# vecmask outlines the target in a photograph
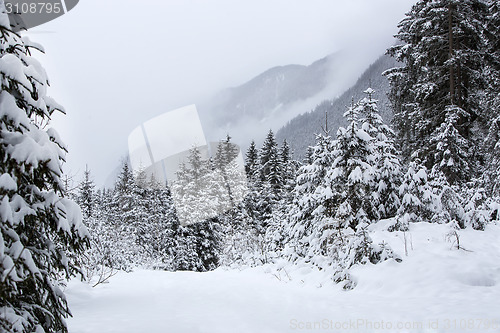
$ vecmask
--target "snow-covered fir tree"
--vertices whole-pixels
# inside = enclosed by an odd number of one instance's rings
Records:
[[[445,175],[447,182],[451,184],[460,184],[471,178],[472,172],[470,162],[471,157],[470,153],[471,149],[470,145],[470,141],[461,135],[458,129],[459,125],[458,123],[461,117],[466,117],[465,111],[457,106],[452,105],[446,108],[446,114],[444,122],[432,133],[428,146],[433,147],[433,165],[431,171],[431,176],[435,179],[437,174],[441,173]]]
[[[500,197],[500,115],[496,118],[492,119],[489,130],[488,135],[485,140],[485,148],[488,154],[487,167],[483,176],[483,183],[484,187],[488,190],[491,195],[496,197]]]
[[[335,259],[336,272],[333,278],[335,282],[342,283],[345,289],[351,289],[355,287],[356,283],[349,274],[349,269],[356,264],[377,263],[394,257],[391,249],[383,245],[374,245],[366,229],[369,224],[378,221],[382,213],[386,213],[386,209],[380,209],[381,201],[375,200],[384,194],[385,187],[383,175],[377,174],[379,163],[383,158],[383,148],[393,154],[394,150],[387,137],[390,133],[379,119],[375,103],[371,97],[373,90],[367,89],[368,99],[364,99],[357,105],[352,105],[344,115],[348,122],[347,128],[339,128],[335,148],[333,152],[334,162],[326,176],[333,194],[335,211],[333,218],[323,225],[319,239],[319,243],[322,254]],[[365,117],[363,124],[359,125],[359,112],[365,112]],[[396,158],[391,156],[392,160],[383,162],[397,164]],[[388,166],[389,171],[393,171],[394,166]],[[393,196],[390,200],[397,201],[397,197]],[[398,178],[397,172],[391,178]]]
[[[457,163],[457,168],[463,161],[467,168],[457,175],[444,170],[444,174],[448,183],[464,183],[477,176],[485,157],[478,151],[472,151],[467,147],[473,147],[484,132],[489,113],[481,107],[485,102],[484,91],[488,84],[484,72],[486,64],[486,39],[484,35],[484,28],[488,20],[488,11],[484,0],[441,0],[437,1],[421,0],[416,3],[406,17],[400,22],[397,37],[402,43],[389,49],[388,53],[403,63],[402,67],[392,69],[386,72],[391,82],[390,98],[395,112],[395,122],[406,161],[415,151],[429,171],[443,163],[443,159],[433,153],[439,148],[437,140],[433,140],[434,144],[429,144],[432,138],[445,135],[445,131],[458,133],[463,139],[456,142],[460,147],[460,155],[448,156],[448,161],[452,160]],[[453,150],[451,154],[459,151]]]
[[[291,148],[286,140],[284,140],[280,148],[280,153],[282,162],[283,174],[283,187],[285,194],[285,196],[289,196],[295,186],[296,173],[301,164],[293,159],[293,153],[291,150]]]
[[[224,178],[215,168],[210,160],[204,159],[198,147],[193,147],[188,156],[188,165],[181,164],[180,168],[176,174],[177,178],[171,185],[172,193],[180,225],[177,236],[176,263],[178,269],[204,271],[218,267],[221,248],[221,230],[218,215],[230,209],[230,198]]]
[[[214,172],[215,168],[210,160],[203,157],[201,151],[197,147],[193,147],[190,151],[188,157],[188,165],[182,164],[176,174],[178,178],[170,184],[180,223],[186,225],[207,220],[214,217],[230,208],[230,199],[226,183],[223,176],[220,172]]]
[[[367,96],[359,102],[359,106],[361,115],[360,121],[362,129],[374,139],[375,168],[374,175],[374,185],[377,189],[372,193],[375,209],[375,216],[379,219],[393,217],[399,207],[400,203],[398,189],[401,182],[402,173],[399,155],[394,143],[395,134],[393,130],[387,125],[384,122],[378,111],[377,100],[373,98],[374,90],[370,88],[364,91]]]
[[[352,105],[345,114],[348,124],[346,128],[340,127],[337,133],[337,138],[335,148],[333,152],[334,160],[332,167],[328,172],[326,176],[335,199],[335,208],[343,207],[344,208],[335,212],[335,219],[345,227],[350,226],[354,231],[358,222],[358,217],[366,215],[369,220],[376,220],[378,211],[372,199],[373,193],[378,190],[378,184],[375,184],[375,177],[377,157],[376,152],[376,139],[370,136],[364,129],[359,126],[359,115],[360,109],[359,105]]]
[[[325,182],[328,170],[334,162],[332,153],[334,149],[332,140],[330,136],[320,134],[316,136],[316,145],[311,148],[311,153],[310,157],[311,164],[304,164],[297,170],[296,185],[293,193],[294,197],[293,203],[289,212],[289,218],[290,223],[288,232],[289,238],[287,246],[289,255],[295,257],[296,255],[305,257],[314,255],[310,251],[311,244],[318,236],[318,225],[325,219],[333,217],[335,209],[331,190]]]
[[[291,151],[287,141],[285,139],[279,149],[279,161],[277,169],[281,175],[279,178],[281,183],[273,204],[272,209],[272,216],[269,221],[265,236],[266,250],[268,259],[281,257],[287,241],[289,237],[287,230],[287,219],[293,200],[293,190],[295,186],[297,170],[300,164],[293,159]]]
[[[94,182],[91,178],[90,170],[89,170],[87,165],[84,174],[84,178],[78,187],[78,191],[77,202],[81,208],[84,217],[89,218],[93,216],[96,203],[95,202],[95,186]]]
[[[254,140],[252,140],[248,149],[245,155],[245,170],[248,178],[250,182],[251,181],[256,178],[258,177],[259,166],[259,161],[258,159],[259,153]]]
[[[254,184],[258,186],[258,200],[256,208],[259,213],[261,227],[264,233],[264,247],[266,252],[269,250],[276,254],[277,246],[275,242],[276,238],[281,239],[281,236],[276,237],[275,232],[279,230],[279,226],[282,216],[282,212],[278,209],[283,193],[283,167],[279,147],[273,132],[270,129],[259,152],[259,173],[260,179]]]
[[[239,147],[231,142],[231,137],[227,135],[226,139],[219,142],[214,160],[215,172],[219,172],[222,177],[228,195],[229,201],[228,209],[234,209],[243,199],[248,191],[247,179],[245,169],[243,165],[240,165],[240,161],[239,154],[240,154]]]
[[[113,251],[116,255],[117,261],[121,263],[120,269],[129,270],[134,266],[141,262],[141,257],[142,253],[137,238],[137,227],[143,212],[139,202],[138,194],[139,190],[132,171],[127,160],[122,161],[122,167],[113,191],[109,192],[112,196],[108,216],[106,223],[110,223],[115,229],[115,234],[113,238],[117,239],[116,243],[112,245]]]
[[[223,247],[221,253],[221,264],[225,266],[261,264],[258,252],[262,245],[262,239],[264,231],[259,229],[260,214],[254,209],[257,205],[260,185],[258,152],[253,140],[246,154],[244,169],[239,165],[238,156],[239,148],[230,142],[230,136],[224,140],[219,143],[214,161],[215,167],[223,173],[226,184],[231,201],[231,206],[229,210],[218,216],[223,230]]]
[[[125,223],[129,225],[133,222],[136,206],[136,201],[134,197],[136,184],[133,173],[131,169],[127,160],[122,161],[122,168],[119,175],[114,188],[113,204],[115,207],[116,213],[120,215],[117,218],[117,222]]]
[[[500,33],[500,3],[496,0],[488,0],[489,10],[488,21],[484,30],[486,37],[487,49],[485,63],[486,68],[483,74],[487,79],[488,84],[485,95],[487,103],[485,103],[488,112],[486,116],[488,120],[495,119],[500,116]]]
[[[48,127],[51,115],[64,109],[47,95],[48,78],[40,63],[30,55],[33,50],[43,51],[42,47],[12,32],[4,4],[0,2],[0,159],[0,252],[0,332],[68,332],[64,318],[71,314],[65,296],[57,282],[62,278],[69,278],[79,272],[78,253],[84,249],[88,241],[88,233],[82,222],[81,211],[75,203],[64,197],[61,165],[65,158],[66,148],[55,130]]]
[[[430,186],[428,180],[428,173],[426,167],[420,164],[418,158],[410,163],[399,188],[399,194],[401,198],[401,204],[397,212],[397,216],[393,224],[389,228],[390,231],[396,230],[407,231],[410,223],[422,221],[430,221],[436,211],[436,206],[438,199]]]
[[[261,181],[267,183],[271,192],[275,196],[274,200],[279,200],[279,196],[283,186],[283,168],[279,148],[275,138],[274,133],[270,130],[260,150],[260,169]]]
[[[247,179],[248,189],[248,193],[244,199],[243,203],[247,212],[259,230],[259,234],[264,234],[263,223],[263,215],[258,208],[259,204],[262,185],[259,172],[260,172],[259,161],[259,153],[254,141],[252,141],[245,155],[245,168]]]
[[[263,181],[261,181],[260,170],[259,152],[254,141],[252,141],[245,155],[245,169],[247,184],[247,193],[242,202],[221,217],[226,222],[222,223],[227,226],[222,259],[222,264],[226,266],[239,265],[259,265],[266,261],[265,256],[265,245],[264,240],[268,222],[263,212],[260,208],[263,202],[261,199],[263,192]]]
[[[335,282],[344,282],[347,289],[355,286],[348,272],[353,265],[384,260],[392,256],[390,249],[373,245],[366,229],[368,224],[377,220],[376,207],[373,201],[373,195],[379,188],[374,176],[377,164],[376,151],[376,139],[359,126],[358,113],[362,107],[353,104],[344,115],[348,121],[348,128],[339,128],[335,142],[329,136],[319,135],[310,157],[312,163],[301,167],[298,171],[297,184],[294,191],[295,197],[290,213],[289,236],[285,253],[291,260],[305,260],[321,267],[330,266],[335,267]],[[368,122],[364,127],[370,130]]]
[[[493,208],[489,206],[495,201],[487,195],[487,192],[484,188],[480,187],[476,189],[471,189],[469,195],[468,193],[467,198],[471,198],[464,204],[464,214],[463,216],[464,226],[468,227],[469,226],[476,230],[484,230],[487,224],[492,220],[498,220],[498,216],[496,216]]]
[[[176,241],[175,234],[177,230],[179,222],[175,213],[175,208],[168,187],[161,186],[152,174],[146,191],[147,199],[146,210],[148,213],[143,224],[145,244],[141,245],[151,254],[147,260],[147,266],[157,269],[172,270],[173,259],[176,246]]]

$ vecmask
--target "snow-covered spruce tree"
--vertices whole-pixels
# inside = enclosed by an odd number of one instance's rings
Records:
[[[454,220],[461,228],[465,228],[465,218],[464,199],[462,195],[463,190],[448,185],[444,175],[441,173],[439,177],[432,178],[431,185],[434,189],[434,192],[438,194],[439,200],[439,207],[431,222],[438,223],[448,223]]]
[[[293,159],[293,153],[287,141],[284,140],[280,149],[280,153],[282,162],[283,170],[283,187],[285,195],[289,199],[290,195],[293,190],[295,186],[296,175],[297,171],[300,166],[300,162]]]
[[[277,258],[282,256],[284,248],[288,238],[287,223],[287,217],[292,206],[293,196],[292,192],[295,185],[296,171],[300,163],[293,160],[289,145],[285,139],[282,145],[279,149],[279,155],[280,159],[278,165],[277,172],[281,173],[280,179],[281,183],[274,202],[272,206],[272,216],[269,221],[265,236],[266,250],[270,258]]]
[[[333,156],[333,165],[327,172],[326,176],[334,202],[335,212],[332,218],[325,222],[320,231],[319,242],[321,254],[334,259],[334,265],[336,272],[333,278],[335,282],[342,282],[347,290],[355,287],[356,283],[349,274],[349,270],[353,265],[366,263],[370,262],[374,264],[393,257],[392,251],[385,245],[374,245],[367,231],[368,224],[378,221],[378,205],[373,199],[379,190],[379,183],[375,174],[377,170],[377,151],[380,141],[370,135],[365,129],[374,130],[366,123],[359,127],[358,115],[364,107],[363,103],[356,105],[352,105],[344,115],[349,123],[347,128],[339,128]]]
[[[77,202],[82,209],[83,217],[83,221],[88,230],[90,237],[90,247],[84,252],[82,263],[82,268],[86,280],[91,284],[96,285],[106,280],[114,274],[112,262],[112,257],[110,249],[104,240],[107,236],[101,218],[102,216],[100,208],[101,206],[102,194],[95,191],[95,185],[90,171],[86,165],[83,178],[78,186],[78,191],[76,195]]]
[[[134,173],[135,182],[133,187],[134,207],[134,214],[133,219],[131,222],[135,235],[135,240],[136,244],[139,249],[139,253],[136,254],[137,262],[141,265],[149,266],[151,261],[154,256],[155,232],[154,228],[155,220],[150,219],[153,211],[159,208],[158,206],[153,207],[153,191],[148,186],[147,174],[143,168],[141,168]]]
[[[268,184],[268,189],[272,192],[268,195],[272,195],[274,200],[280,200],[279,196],[283,187],[283,167],[278,145],[275,138],[274,133],[270,130],[260,150],[260,168],[261,181]]]
[[[309,146],[306,151],[306,153],[302,161],[302,164],[310,165],[313,162],[311,158],[313,153],[313,147],[311,146]]]
[[[489,85],[485,91],[487,99],[485,106],[488,121],[487,125],[488,133],[482,145],[486,156],[486,165],[480,183],[475,187],[480,187],[478,190],[470,189],[467,196],[469,201],[466,205],[467,217],[473,217],[473,221],[481,220],[486,211],[490,211],[491,219],[496,219],[498,215],[498,208],[500,205],[500,98],[500,3],[496,0],[489,0],[489,13],[488,22],[485,31],[488,49],[486,68],[484,74],[488,79]],[[485,194],[489,200],[482,201],[478,206],[478,196],[482,198]],[[486,191],[484,194],[482,188]]]
[[[496,0],[489,0],[489,11],[488,22],[485,31],[488,49],[486,53],[486,65],[487,67],[484,75],[488,78],[487,96],[489,110],[493,116],[488,115],[488,119],[494,119],[500,116],[500,38],[500,3]]]
[[[159,189],[149,188],[149,182],[154,180],[149,180],[145,171],[142,167],[134,173],[129,168],[128,163],[124,163],[115,188],[114,201],[115,210],[118,220],[114,220],[115,225],[123,242],[122,254],[126,254],[127,259],[131,265],[142,266],[148,266],[152,265],[156,254],[155,248],[161,245],[157,241],[157,224],[161,224],[161,217],[165,212],[161,203],[159,202],[160,198]],[[158,186],[156,183],[152,186]]]
[[[361,114],[360,122],[363,130],[375,139],[374,144],[375,163],[374,182],[376,189],[372,194],[375,208],[375,214],[378,219],[382,219],[395,216],[396,212],[400,205],[399,193],[398,189],[401,182],[402,173],[399,155],[400,155],[395,146],[394,139],[395,135],[393,130],[387,125],[384,122],[378,111],[377,100],[373,98],[374,90],[369,88],[364,92],[368,96],[359,102],[360,106]]]
[[[251,249],[249,245],[252,241],[252,237],[247,237],[249,236],[248,232],[253,229],[250,216],[247,213],[244,204],[241,203],[229,211],[219,215],[219,218],[223,227],[223,244],[220,259],[221,266],[241,266],[246,264],[247,251]]]
[[[263,223],[263,218],[258,208],[258,206],[260,199],[262,184],[260,177],[259,151],[256,147],[255,143],[253,139],[245,155],[245,168],[248,184],[248,193],[244,200],[245,208],[254,222],[256,226],[261,226]],[[264,230],[259,230],[259,234],[263,234]]]
[[[123,230],[123,226],[120,222],[120,215],[115,202],[115,190],[111,189],[101,189],[96,196],[96,200],[98,204],[92,217],[86,221],[91,237],[91,245],[86,254],[85,269],[90,282],[95,281],[91,277],[107,276],[117,270],[131,270],[133,265],[130,252],[135,249],[135,245],[133,235],[126,234]]]
[[[349,289],[354,287],[355,283],[348,272],[352,266],[369,262],[375,263],[393,256],[391,250],[385,246],[375,246],[371,240],[366,229],[368,224],[377,220],[376,207],[373,202],[373,193],[378,191],[378,185],[374,180],[374,172],[376,168],[376,139],[370,136],[364,129],[359,127],[358,114],[361,108],[359,105],[352,105],[345,114],[349,124],[347,128],[339,128],[336,141],[332,141],[329,136],[317,136],[317,144],[312,151],[311,157],[312,164],[303,166],[299,169],[294,193],[295,197],[291,211],[290,238],[285,252],[294,260],[303,258],[308,262],[323,268],[331,265],[335,270],[333,281],[344,283],[344,288]]]
[[[491,39],[490,43],[491,45],[490,50],[499,53],[500,51],[500,4],[497,0],[488,0],[489,9],[488,30]]]
[[[221,243],[222,243],[221,236],[220,224],[217,218],[207,220],[187,225],[180,225],[176,228],[174,257],[172,265],[174,270],[185,270],[203,272],[215,269],[219,266],[220,261]]]
[[[232,191],[235,189],[232,183],[234,179],[234,175],[232,175],[229,167],[231,163],[237,155],[237,150],[234,145],[230,141],[231,137],[227,135],[225,140],[221,140],[218,145],[214,160],[214,166],[216,170],[220,173],[224,181],[224,184],[228,193],[231,208],[234,206],[234,197]]]
[[[114,193],[113,198],[113,203],[118,214],[117,219],[122,222],[130,224],[134,219],[134,211],[136,203],[134,196],[134,189],[136,185],[132,171],[127,160],[122,161],[122,168],[119,175],[115,185]]]
[[[311,164],[304,164],[297,170],[296,185],[293,193],[294,199],[288,214],[288,218],[289,224],[288,229],[289,239],[287,242],[287,252],[293,261],[297,255],[305,258],[314,256],[311,248],[313,243],[317,241],[318,235],[318,227],[324,219],[332,218],[335,213],[335,208],[333,200],[333,194],[329,186],[329,184],[325,183],[327,171],[333,163],[333,142],[330,136],[320,134],[316,136],[316,145],[310,148],[311,153],[310,158]]]
[[[489,131],[488,135],[485,140],[485,147],[487,151],[488,161],[487,159],[488,165],[483,176],[483,182],[484,186],[493,197],[500,198],[500,115],[498,117],[492,120]]]
[[[122,163],[122,168],[119,175],[113,190],[107,192],[111,196],[108,209],[106,211],[106,221],[102,223],[108,224],[105,229],[110,231],[109,245],[113,254],[115,267],[119,269],[128,271],[140,263],[139,257],[141,253],[137,240],[136,226],[138,207],[137,192],[137,188],[132,171],[128,165],[128,161],[124,160]]]
[[[147,213],[141,227],[144,233],[142,237],[146,241],[141,245],[149,254],[145,263],[147,267],[155,269],[172,270],[174,254],[176,245],[175,233],[177,232],[178,222],[169,189],[159,184],[153,175],[150,179],[149,184],[146,190],[147,195],[146,208]]]
[[[394,223],[387,229],[390,231],[398,230],[407,231],[409,227],[409,223],[415,222],[426,221],[430,222],[436,210],[436,205],[438,201],[437,197],[433,192],[428,182],[427,170],[425,166],[421,165],[419,160],[417,158],[409,164],[407,171],[399,188],[399,192],[401,199],[401,204],[397,212],[397,216]]]
[[[45,130],[52,114],[63,108],[46,95],[48,83],[47,75],[41,66],[31,55],[31,50],[36,49],[43,51],[41,47],[11,31],[3,1],[0,5],[0,213],[0,332],[68,332],[64,318],[70,314],[64,293],[58,286],[58,279],[69,278],[79,271],[76,254],[84,249],[88,241],[88,234],[81,220],[81,211],[75,203],[64,197],[61,165],[67,150],[54,129]]]
[[[347,128],[340,127],[337,132],[337,136],[333,152],[333,163],[327,171],[325,178],[327,186],[325,190],[328,194],[332,203],[332,217],[324,220],[318,232],[319,240],[319,249],[315,251],[333,260],[339,272],[350,268],[350,264],[344,263],[345,254],[349,249],[348,245],[352,242],[351,238],[357,235],[352,232],[357,230],[357,226],[377,219],[376,208],[371,195],[376,191],[374,177],[376,159],[375,150],[375,139],[359,127],[359,114],[361,106],[353,103],[344,115],[347,119]],[[349,278],[348,273],[335,278],[336,283]]]
[[[79,183],[78,189],[77,202],[81,208],[83,214],[85,218],[89,218],[94,215],[94,211],[96,203],[95,202],[95,186],[94,182],[91,178],[91,174],[87,165],[84,174],[84,179]]]
[[[469,199],[466,203],[464,207],[464,226],[470,226],[476,230],[484,230],[486,225],[490,220],[490,219],[494,219],[493,213],[489,206],[492,201],[492,198],[488,196],[485,189],[481,187],[477,189],[471,189],[467,196]]]
[[[231,142],[231,137],[227,135],[226,139],[219,142],[214,162],[215,172],[222,176],[223,184],[228,194],[229,201],[226,209],[229,210],[237,207],[238,205],[243,199],[248,192],[247,179],[243,166],[240,165],[238,160],[239,152],[239,148]]]
[[[435,179],[437,174],[441,173],[445,175],[447,181],[451,184],[459,184],[466,180],[471,178],[472,172],[469,159],[471,158],[470,151],[471,151],[470,142],[461,135],[457,128],[460,117],[464,115],[465,111],[457,106],[452,105],[446,108],[446,114],[444,122],[431,134],[429,145],[434,148],[433,159],[434,163],[431,170],[431,177]]]
[[[223,265],[229,266],[232,265],[245,264],[254,266],[264,263],[266,256],[265,257],[264,239],[266,230],[264,216],[258,207],[262,204],[261,199],[263,184],[260,178],[260,173],[259,152],[253,140],[245,155],[245,168],[248,188],[248,192],[243,201],[236,208],[229,211],[222,218],[229,221],[232,229],[228,231],[223,252]]]
[[[187,211],[188,207],[185,203],[188,199],[189,193],[187,185],[190,181],[190,171],[186,164],[182,162],[176,172],[176,180],[170,183],[172,190],[172,197],[175,203],[176,217],[182,216],[184,217],[178,219],[179,223],[175,233],[176,245],[173,266],[173,271],[180,270],[198,271],[202,270],[202,266],[201,261],[196,251],[196,238],[191,228],[184,222],[189,211]],[[195,153],[199,153],[197,150]]]
[[[257,253],[257,234],[256,225],[252,218],[254,212],[250,212],[247,208],[256,206],[255,196],[256,192],[254,182],[258,174],[259,169],[258,160],[258,153],[253,140],[247,152],[247,160],[245,164],[245,173],[242,172],[237,160],[238,152],[238,148],[230,142],[229,134],[225,140],[219,142],[214,160],[214,165],[217,171],[221,172],[229,195],[231,204],[228,211],[219,214],[218,218],[221,223],[223,234],[222,246],[220,258],[221,265],[226,266],[239,266],[248,264],[255,265],[255,258],[260,257]],[[247,173],[253,175],[252,177],[247,176]]]
[[[184,271],[204,271],[202,262],[200,257],[197,252],[197,239],[191,226],[187,225],[183,225],[179,224],[176,235],[176,242],[175,255],[173,263],[173,270],[175,271],[179,270]]]
[[[377,208],[372,200],[373,194],[377,190],[375,180],[376,164],[377,160],[376,151],[376,139],[370,136],[364,129],[359,127],[359,122],[358,117],[361,110],[360,105],[352,105],[344,115],[347,119],[348,124],[347,128],[340,127],[337,133],[336,145],[333,152],[334,160],[332,167],[328,172],[326,176],[333,192],[336,197],[336,207],[344,206],[350,208],[351,212],[346,215],[336,217],[343,227],[349,227],[355,231],[358,223],[356,217],[361,210],[366,214],[367,218],[372,221],[377,219]]]
[[[247,176],[248,180],[250,181],[258,177],[259,165],[259,159],[258,161],[259,152],[257,148],[254,140],[252,140],[248,149],[245,155],[245,169]]]
[[[177,213],[181,224],[186,225],[204,221],[218,215],[219,212],[223,212],[229,208],[229,195],[225,186],[223,177],[220,173],[212,172],[213,168],[209,160],[203,159],[200,150],[194,146],[190,151],[188,158],[189,165],[181,165],[179,170],[176,174],[177,178],[172,184],[172,192],[176,206]]]
[[[484,89],[488,86],[487,79],[484,74],[486,48],[484,34],[488,14],[484,0],[421,0],[416,3],[399,25],[399,33],[395,36],[403,42],[389,49],[388,53],[404,64],[402,67],[392,69],[386,72],[391,84],[390,99],[393,105],[395,115],[394,119],[402,145],[404,157],[408,160],[415,152],[429,170],[440,164],[442,160],[436,160],[435,152],[438,143],[428,144],[443,125],[453,119],[455,129],[468,144],[464,146],[472,147],[483,134],[488,115],[483,108],[484,100]],[[485,158],[479,151],[463,150],[460,157],[451,156],[455,161],[463,158],[471,172],[463,172],[457,177],[451,173],[445,173],[448,182],[452,184],[457,182],[464,183],[476,176]]]
[[[197,242],[196,251],[201,261],[202,267],[199,271],[208,271],[213,270],[219,267],[222,239],[220,221],[218,217],[215,217],[204,221],[196,223],[190,226],[194,231]]]
[[[180,225],[177,240],[175,264],[177,269],[203,271],[211,270],[217,267],[221,244],[220,223],[217,217],[220,213],[229,210],[229,195],[222,176],[215,172],[215,168],[209,160],[204,160],[198,148],[194,147],[190,151],[188,158],[189,166],[182,164],[176,174],[177,178],[171,185],[177,213]]]
[[[279,223],[281,213],[277,210],[279,202],[282,198],[284,182],[283,181],[283,168],[279,148],[275,138],[274,133],[270,130],[259,152],[259,174],[260,178],[258,184],[258,195],[257,210],[259,211],[261,227],[264,232],[267,232],[270,224],[275,223]],[[266,246],[275,247],[271,243],[265,242],[264,247],[264,251],[271,250]],[[265,238],[269,240],[274,238],[266,235]]]

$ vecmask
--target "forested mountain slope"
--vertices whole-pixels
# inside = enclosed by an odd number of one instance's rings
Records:
[[[339,126],[345,125],[345,121],[343,115],[349,105],[351,105],[352,101],[356,102],[363,97],[363,91],[369,86],[375,90],[374,98],[379,100],[378,106],[381,115],[388,124],[392,118],[392,112],[390,108],[390,104],[386,94],[389,90],[389,81],[381,74],[386,70],[396,66],[396,62],[393,58],[383,55],[378,59],[360,76],[355,85],[348,89],[338,98],[325,100],[315,107],[312,111],[299,115],[291,120],[276,133],[278,141],[286,139],[294,152],[294,157],[300,159],[304,156],[308,146],[314,145],[315,139],[314,134],[322,132],[322,127],[325,128],[325,112],[328,112],[328,129],[333,136]]]

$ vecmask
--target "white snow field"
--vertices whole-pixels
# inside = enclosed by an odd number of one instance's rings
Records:
[[[371,235],[375,242],[386,240],[404,262],[387,261],[381,264],[360,266],[351,270],[358,284],[353,291],[345,291],[330,281],[331,272],[318,271],[307,266],[274,265],[238,270],[219,269],[205,273],[138,270],[132,273],[119,273],[108,282],[94,288],[76,280],[70,282],[66,292],[74,317],[68,320],[70,333],[139,332],[157,333],[208,332],[213,333],[275,332],[500,332],[500,226],[488,225],[486,231],[459,230],[460,243],[465,249],[457,250],[446,236],[450,229],[445,225],[422,223],[412,224],[406,235],[408,256],[405,255],[403,232],[390,233],[384,230],[387,220],[371,226]]]

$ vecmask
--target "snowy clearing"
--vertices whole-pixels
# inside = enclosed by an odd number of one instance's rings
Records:
[[[74,317],[68,320],[70,333],[101,332],[191,332],[281,332],[304,331],[363,332],[500,332],[500,226],[488,225],[486,232],[468,229],[459,231],[461,244],[466,250],[456,250],[446,238],[448,226],[424,223],[412,224],[410,231],[406,233],[408,253],[405,257],[403,232],[390,233],[384,230],[386,223],[382,222],[371,226],[371,235],[375,242],[385,239],[403,259],[402,264],[392,260],[376,265],[359,266],[352,271],[359,285],[352,291],[344,291],[329,281],[329,272],[319,272],[307,266],[274,265],[241,270],[218,269],[208,273],[151,271],[139,270],[132,273],[119,273],[106,284],[94,288],[75,280],[70,283],[66,291]]]

